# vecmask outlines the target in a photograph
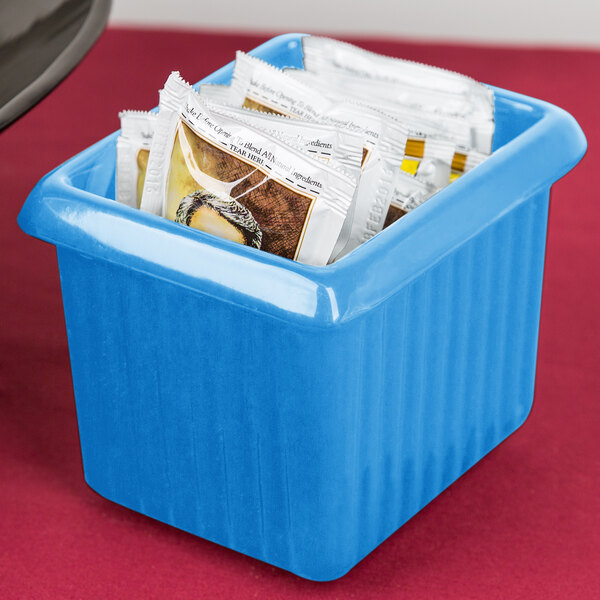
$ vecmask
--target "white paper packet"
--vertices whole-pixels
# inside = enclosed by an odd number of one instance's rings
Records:
[[[438,191],[433,185],[420,181],[393,165],[387,165],[392,168],[386,169],[383,177],[379,178],[376,188],[377,192],[381,199],[371,204],[365,202],[356,204],[356,212],[354,216],[352,230],[345,244],[336,254],[335,260],[338,260],[362,244],[409,211],[423,203]]]
[[[334,67],[365,78],[389,80],[401,82],[414,87],[419,87],[467,96],[483,96],[488,103],[493,103],[493,93],[488,87],[465,75],[438,67],[395,57],[390,57],[363,49],[349,43],[321,36],[303,36],[302,41],[304,67],[308,70],[318,72],[328,67]]]
[[[366,147],[370,150],[381,136],[384,142],[382,147],[383,157],[392,160],[393,164],[414,177],[426,185],[427,189],[441,189],[451,182],[451,165],[455,152],[455,145],[448,141],[410,131],[405,125],[374,107],[352,102],[341,102],[335,104],[328,112],[325,119],[340,125],[363,128],[367,137]]]
[[[160,108],[149,158],[141,209],[225,238],[308,264],[323,265],[327,262],[346,216],[356,186],[352,178],[272,136],[231,117],[211,111],[193,88],[174,71],[169,77],[160,95]]]
[[[460,117],[469,115],[476,120],[491,121],[493,135],[494,105],[494,94],[490,88],[465,75],[432,66],[401,59],[388,57],[361,49],[350,44],[319,36],[304,36],[302,40],[304,64],[306,71],[325,75],[331,78],[335,72],[341,75],[349,75],[363,81],[370,80],[371,85],[383,85],[402,103],[417,99],[417,106],[426,110],[441,111],[445,114],[453,114]]]
[[[464,144],[477,141],[472,136],[471,126],[463,120],[439,117],[437,122],[417,111],[415,115],[400,111],[392,102],[385,100],[376,102],[378,106],[369,108],[379,111],[387,117],[407,125],[409,130],[402,169],[425,183],[432,183],[440,189],[474,166],[483,161],[488,155]],[[322,92],[332,100],[341,102],[347,95],[338,87],[331,87],[326,80],[311,73],[289,69],[286,74]],[[360,98],[354,102],[360,104]],[[486,143],[491,143],[491,136]]]
[[[330,258],[331,263],[357,246],[356,240],[365,237],[357,232],[369,231],[372,236],[382,228],[387,209],[392,198],[392,188],[387,184],[394,171],[401,169],[404,149],[407,141],[407,130],[400,124],[388,118],[377,110],[356,104],[340,102],[333,105],[324,116],[324,120],[348,129],[361,131],[364,137],[364,145],[361,166],[361,176],[354,200]]]
[[[238,52],[231,85],[228,89],[208,85],[199,87],[201,97],[217,100],[231,106],[282,115],[305,120],[315,124],[324,122],[361,135],[363,139],[363,148],[361,164],[362,172],[354,198],[329,259],[331,263],[346,246],[354,226],[362,228],[364,224],[354,224],[354,215],[366,218],[375,210],[386,211],[392,197],[382,197],[382,192],[390,193],[389,187],[381,187],[378,194],[376,185],[387,169],[401,167],[397,157],[401,154],[406,143],[406,134],[401,125],[393,122],[380,112],[363,107],[347,105],[342,102],[332,102],[314,90],[290,78],[282,71],[257,58]],[[384,131],[387,142],[379,150],[380,138]],[[385,215],[382,211],[380,222],[382,227]]]
[[[389,186],[389,202],[381,205],[382,211],[376,210],[367,216],[360,213],[354,216],[354,227],[349,239],[342,249],[338,249],[335,259],[341,258],[380,231],[386,228],[403,216],[416,208],[432,197],[440,189],[434,180],[420,179],[411,176],[404,170],[394,170],[388,179],[384,179],[379,183],[384,187]],[[469,149],[468,155],[465,150],[458,149],[455,153],[450,174],[450,183],[485,160],[488,156]],[[420,166],[427,168],[427,159],[423,159]]]
[[[424,88],[417,88],[393,81],[360,77],[347,72],[336,69],[327,69],[317,72],[298,69],[286,69],[287,73],[297,74],[299,78],[318,78],[326,81],[331,88],[363,98],[368,102],[373,98],[385,99],[409,110],[414,110],[424,114],[440,115],[440,117],[465,119],[474,124],[493,122],[493,109],[489,106],[482,105],[470,98],[437,90]]]
[[[399,176],[395,181],[392,197],[383,225],[384,229],[427,200],[437,191],[436,187],[430,183],[422,181],[415,185]],[[457,148],[454,155],[449,180],[453,181],[485,160],[488,156],[470,149]]]
[[[396,128],[402,130],[401,143],[392,149],[398,156],[407,153],[407,161],[402,164],[406,171],[427,182],[433,179],[440,188],[449,182],[449,172],[455,145],[448,140],[436,138],[430,131],[435,131],[435,124],[422,119],[414,121],[412,128],[407,127],[393,116],[363,103],[347,102],[343,93],[331,91],[330,86],[319,77],[308,73],[309,83],[316,83],[315,87],[294,79],[295,70],[283,71],[255,57],[237,51],[231,86],[201,85],[199,91],[202,97],[228,106],[252,108],[256,111],[266,112],[314,121],[331,123],[351,131],[362,132],[365,136],[364,163],[377,137],[383,121],[396,122]],[[423,159],[427,159],[427,167],[418,167]],[[468,124],[460,123],[468,128]]]
[[[408,180],[400,176],[395,179],[392,197],[382,228],[386,228],[403,216],[430,198],[438,189],[432,182]],[[488,156],[470,149],[457,148],[453,158],[449,180],[453,181],[485,160]]]
[[[402,122],[412,131],[428,137],[434,137],[462,146],[474,148],[488,155],[491,150],[494,122],[489,120],[474,122],[468,118],[426,111],[422,108],[401,104],[393,99],[386,91],[386,86],[377,81],[353,77],[342,74],[336,77],[297,69],[285,69],[285,75],[317,91],[331,101],[337,102],[350,100],[377,108],[390,117]]]
[[[148,158],[157,114],[143,111],[122,111],[119,115],[121,123],[121,133],[117,140],[116,191],[116,201],[135,208],[139,208],[141,199]]]
[[[262,112],[245,108],[237,108],[209,103],[209,107],[214,108],[217,112],[222,111],[260,128],[288,142],[303,148],[309,154],[345,171],[358,182],[354,197],[331,255],[329,262],[333,261],[338,252],[344,247],[350,234],[356,202],[373,202],[375,197],[374,186],[367,191],[364,187],[375,181],[373,174],[360,181],[367,156],[371,154],[379,136],[372,131],[368,132],[376,137],[372,140],[359,125],[354,127],[345,122],[339,126],[332,124],[286,117],[279,114]],[[380,161],[380,155],[377,151],[375,157],[369,168],[369,173],[374,173],[382,167],[373,167]]]
[[[290,118],[272,113],[260,112],[252,109],[238,108],[207,102],[209,109],[232,117],[277,137],[289,144],[304,149],[307,154],[324,162],[346,171],[358,181],[363,151],[363,135],[335,125]]]
[[[256,110],[332,124],[349,131],[360,132],[364,138],[362,172],[356,194],[330,258],[331,262],[353,249],[360,243],[382,229],[392,197],[392,186],[379,183],[389,179],[391,172],[404,166],[409,173],[424,183],[427,190],[438,189],[449,183],[454,145],[446,140],[438,140],[419,133],[409,138],[409,128],[376,108],[357,103],[345,102],[342,98],[328,99],[325,94],[292,78],[282,71],[257,58],[237,52],[231,87],[200,86],[200,95],[238,107],[247,107]],[[413,153],[405,156],[407,149]]]
[[[287,76],[283,71],[256,57],[237,51],[235,64],[232,79],[228,92],[221,88],[215,93],[215,87],[210,85],[200,86],[199,91],[202,96],[208,99],[250,109],[313,121],[319,120],[332,104],[326,97]]]
[[[281,70],[255,57],[237,51],[232,82],[230,86],[207,84],[200,85],[198,91],[201,97],[208,102],[219,104],[225,107],[250,110],[254,113],[263,113],[316,124],[325,123],[362,136],[365,145],[361,165],[365,160],[369,151],[368,146],[376,143],[379,134],[369,125],[373,118],[369,116],[366,123],[356,123],[355,119],[356,107],[344,107],[345,102],[332,102],[315,90],[295,81]],[[379,114],[376,119],[381,122],[384,118]]]

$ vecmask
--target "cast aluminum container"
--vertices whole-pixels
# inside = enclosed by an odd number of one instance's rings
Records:
[[[314,268],[212,236],[114,202],[116,133],[94,145],[47,175],[31,193],[18,219],[24,231],[57,247],[86,482],[102,496],[146,515],[313,580],[331,580],[341,576],[523,423],[532,407],[550,185],[578,163],[587,145],[582,131],[569,113],[541,101],[495,88],[497,126],[493,156],[335,265]],[[277,36],[253,52],[278,67],[302,67],[300,35]],[[227,83],[233,68],[228,64],[205,81]]]

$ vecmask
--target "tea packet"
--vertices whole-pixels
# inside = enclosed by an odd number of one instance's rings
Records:
[[[261,112],[251,109],[239,108],[208,102],[209,109],[215,112],[224,114],[246,123],[281,139],[287,143],[304,149],[307,154],[338,168],[347,170],[349,174],[358,180],[363,152],[363,136],[357,132],[330,124],[294,119],[271,113]]]
[[[464,75],[428,65],[380,55],[337,40],[316,36],[305,36],[302,40],[305,71],[320,75],[329,82],[330,87],[341,87],[344,92],[366,93],[368,98],[376,95],[425,113],[438,113],[443,115],[468,119],[473,126],[475,143],[466,144],[484,153],[490,153],[494,127],[494,95],[490,88]]]
[[[437,190],[433,185],[414,180],[411,182],[399,177],[392,193],[392,198],[385,219],[383,226],[384,229],[412,210],[416,208],[432,196]],[[450,175],[450,181],[453,181],[485,160],[488,156],[471,150],[468,154],[464,153],[457,149],[452,164],[452,169]]]
[[[465,144],[476,143],[471,126],[462,119],[454,119],[438,116],[437,121],[419,111],[408,112],[400,109],[391,101],[371,98],[375,105],[369,108],[381,111],[387,118],[399,121],[408,126],[407,142],[404,151],[405,156],[401,169],[427,183],[433,182],[440,189],[484,160],[488,154],[472,148]],[[286,70],[286,73],[300,82],[304,82],[328,96],[333,101],[341,101],[348,96],[338,87],[331,87],[326,80],[311,73],[295,70]],[[354,103],[361,103],[360,95]]]
[[[367,153],[372,154],[373,146],[366,138],[363,128],[350,126],[344,123],[339,126],[327,123],[294,119],[277,114],[262,112],[245,108],[235,108],[209,103],[209,106],[218,112],[222,111],[254,125],[304,149],[308,153],[337,167],[345,170],[358,181],[353,200],[336,243],[329,262],[333,260],[340,249],[344,247],[350,234],[356,202],[374,202],[375,194],[370,180],[377,181],[377,175],[366,177],[360,181]],[[372,162],[371,167],[379,163],[379,154]],[[376,171],[370,167],[369,171]]]
[[[481,152],[490,154],[493,129],[493,122],[474,123],[468,118],[425,111],[424,108],[401,104],[391,97],[386,85],[381,86],[379,81],[365,80],[343,75],[332,76],[295,69],[286,69],[284,73],[299,83],[303,83],[308,87],[317,91],[331,101],[337,102],[350,100],[376,108],[388,116],[402,123],[411,131],[425,137],[434,138],[465,147],[474,148]],[[379,87],[381,92],[377,94]]]
[[[231,106],[240,107],[313,121],[331,123],[352,131],[363,131],[367,141],[364,151],[363,163],[369,152],[368,144],[372,144],[377,135],[371,135],[373,119],[396,122],[396,127],[402,129],[403,142],[393,150],[398,154],[407,154],[409,160],[404,165],[408,173],[421,177],[417,170],[422,159],[440,159],[430,164],[429,171],[422,176],[431,178],[431,172],[439,166],[443,172],[437,176],[440,187],[450,182],[441,163],[446,163],[449,171],[455,145],[446,139],[439,138],[427,131],[427,125],[434,131],[435,125],[423,120],[416,122],[411,129],[394,116],[365,103],[347,102],[341,92],[332,92],[329,85],[313,74],[307,74],[314,86],[294,80],[295,70],[283,71],[261,60],[238,51],[231,86],[223,86],[208,84],[200,86],[199,93],[206,99]]]
[[[468,76],[442,68],[395,57],[390,57],[363,49],[349,43],[325,37],[313,35],[302,37],[303,60],[305,69],[318,73],[328,68],[335,68],[366,79],[378,79],[394,82],[400,82],[413,87],[447,92],[468,97],[481,97],[480,101],[493,107],[493,93],[490,88]]]
[[[409,173],[430,182],[432,176],[436,177],[440,188],[449,182],[449,172],[455,145],[450,139],[453,134],[439,125],[443,119],[439,116],[438,121],[425,119],[419,111],[413,110],[408,117],[391,101],[384,105],[387,111],[363,101],[348,102],[346,94],[314,74],[291,69],[284,72],[257,58],[238,51],[231,86],[201,86],[200,93],[212,99],[240,107],[244,106],[265,112],[272,112],[298,118],[325,122],[347,127],[356,126],[356,130],[363,129],[369,142],[373,143],[373,137],[368,138],[373,114],[377,113],[377,119],[397,122],[396,126],[403,129],[404,144],[394,149],[396,153],[406,155],[408,159],[403,168]],[[460,120],[459,126],[464,135],[455,137],[466,142],[470,140],[470,125]],[[417,173],[419,165],[424,158],[429,162],[429,170],[423,172],[423,176]],[[434,176],[431,171],[439,168],[441,172]],[[448,133],[447,138],[441,137],[439,133]],[[368,147],[365,147],[365,160],[368,154]],[[367,124],[362,123],[366,118]]]
[[[360,240],[367,239],[381,230],[392,196],[393,188],[389,181],[395,180],[395,172],[401,170],[402,166],[404,149],[407,143],[407,131],[402,125],[386,117],[378,111],[369,107],[350,103],[338,103],[330,108],[323,119],[341,127],[361,131],[364,137],[363,153],[361,163],[361,175],[354,201],[347,216],[331,257],[330,263],[346,254],[360,244]]]
[[[121,133],[117,140],[116,193],[116,201],[135,208],[140,208],[143,187],[154,129],[155,122],[157,117],[156,113],[141,111],[124,111],[119,114],[121,125]]]
[[[172,72],[160,94],[160,109],[150,152],[141,208],[185,225],[234,241],[308,264],[324,265],[330,256],[353,198],[355,183],[351,177],[320,161],[309,156],[302,150],[230,116],[212,111],[188,83],[181,78],[178,72]]]
[[[404,124],[375,108],[362,104],[347,102],[340,98],[328,99],[321,91],[294,80],[282,71],[254,57],[238,51],[231,86],[200,86],[200,94],[204,97],[219,101],[231,106],[243,107],[318,122],[329,123],[350,131],[361,132],[364,138],[361,179],[352,205],[330,260],[335,260],[342,249],[346,248],[350,238],[354,240],[363,239],[357,232],[367,231],[377,233],[376,223],[382,228],[391,197],[381,198],[382,190],[391,191],[391,186],[381,186],[376,194],[376,187],[384,170],[404,168],[409,173],[425,183],[429,191],[431,183],[437,190],[449,183],[454,144],[419,133],[409,138],[409,130]],[[370,158],[384,130],[387,140],[375,154],[372,163]],[[369,172],[365,176],[365,168],[370,161]],[[362,219],[369,219],[370,227]]]
[[[231,84],[227,86],[204,84],[199,86],[198,93],[206,100],[236,107],[242,107],[258,111],[317,122],[332,104],[327,98],[286,76],[283,71],[255,57],[237,50],[235,64]]]
[[[386,176],[380,179],[377,186],[378,193],[386,198],[386,202],[362,203],[356,203],[356,211],[354,215],[352,230],[345,243],[342,247],[336,246],[337,253],[331,259],[338,260],[412,210],[427,200],[439,190],[433,185],[418,180],[400,169],[392,168],[386,171]]]

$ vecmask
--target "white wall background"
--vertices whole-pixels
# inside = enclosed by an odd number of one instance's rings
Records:
[[[322,32],[389,36],[430,40],[473,41],[495,44],[508,43],[535,45],[600,46],[600,0],[350,0],[233,0],[113,0],[112,25],[123,25],[176,27],[268,32],[275,31]]]

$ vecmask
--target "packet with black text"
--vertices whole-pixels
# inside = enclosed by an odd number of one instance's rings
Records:
[[[362,102],[347,102],[344,93],[333,89],[322,79],[314,74],[293,70],[283,71],[261,60],[238,51],[230,87],[208,84],[200,86],[199,93],[206,99],[231,106],[250,108],[254,110],[319,122],[332,123],[352,131],[362,131],[366,138],[363,159],[364,164],[369,152],[369,144],[373,144],[373,121],[396,121],[396,127],[403,130],[403,143],[393,149],[397,155],[407,155],[402,167],[411,174],[428,182],[434,178],[439,188],[450,183],[450,167],[455,145],[446,139],[438,138],[430,132],[436,130],[436,124],[425,119],[414,120],[413,127],[407,127],[399,118]],[[430,166],[421,170],[418,166],[424,161]]]
[[[375,108],[362,104],[344,101],[343,97],[329,98],[322,90],[311,87],[257,58],[238,51],[231,86],[199,86],[201,95],[229,105],[289,116],[317,123],[322,122],[333,124],[349,131],[360,132],[364,137],[361,179],[353,202],[331,257],[330,262],[358,245],[357,239],[364,239],[368,231],[373,235],[382,229],[390,201],[391,186],[377,186],[384,173],[394,169],[403,169],[425,184],[426,189],[440,189],[450,182],[450,168],[455,144],[423,133],[412,134],[404,124]],[[364,220],[369,219],[369,228]],[[375,151],[381,139],[381,146]],[[387,197],[382,197],[385,190]]]
[[[357,229],[363,230],[366,225],[362,220],[370,217],[372,224],[378,222],[381,230],[391,197],[391,187],[377,185],[388,170],[401,168],[403,154],[407,139],[405,128],[380,112],[365,106],[349,103],[331,101],[317,91],[294,80],[282,71],[256,58],[237,51],[232,83],[229,89],[210,85],[200,86],[200,96],[225,102],[228,106],[245,107],[258,111],[293,117],[297,120],[304,119],[316,127],[323,122],[360,135],[363,139],[360,180],[351,206],[330,258],[330,262],[336,259],[341,251],[348,248],[349,241],[357,236],[352,233]]]
[[[231,84],[227,86],[209,84],[199,85],[199,94],[207,100],[236,107],[242,107],[261,112],[265,112],[317,122],[333,103],[326,97],[289,77],[283,71],[256,57],[237,51],[235,64]]]
[[[395,171],[401,169],[403,152],[407,141],[406,131],[402,126],[373,109],[356,104],[341,102],[332,106],[322,118],[327,122],[352,130],[361,131],[364,138],[360,180],[354,199],[329,262],[334,261],[358,246],[357,239],[365,237],[361,232],[369,231],[373,235],[382,229],[387,209],[392,198],[391,194],[392,190],[391,186],[386,184]]]
[[[212,234],[288,258],[315,265],[326,265],[339,234],[356,187],[352,177],[306,155],[304,151],[232,117],[210,110],[194,89],[175,72],[170,75],[160,95],[160,108],[149,158],[141,209]]]
[[[302,148],[311,156],[327,163],[346,170],[358,180],[363,150],[363,135],[331,124],[294,119],[271,113],[261,112],[251,109],[239,108],[208,102],[208,107],[215,112],[222,112],[279,138],[292,145]]]

